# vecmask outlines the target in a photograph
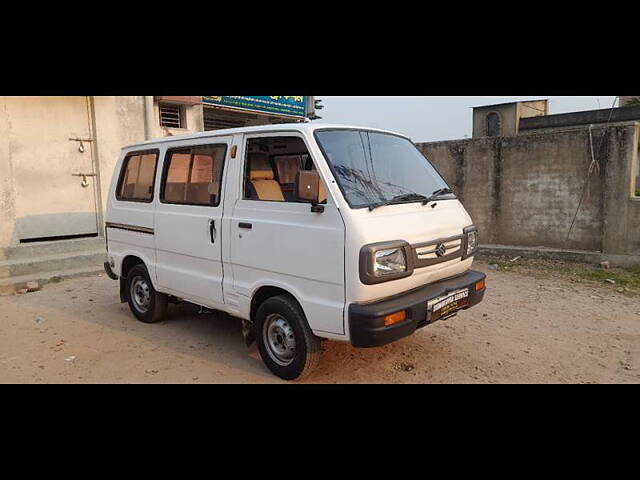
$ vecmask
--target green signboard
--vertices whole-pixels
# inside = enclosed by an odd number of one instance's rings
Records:
[[[292,116],[304,118],[306,113],[306,108],[307,96],[203,96],[203,103],[206,104],[252,111],[258,112]]]

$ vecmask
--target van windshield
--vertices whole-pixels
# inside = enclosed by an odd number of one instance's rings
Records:
[[[431,164],[409,140],[395,135],[363,130],[317,130],[315,136],[350,207],[355,208],[370,207],[381,204],[414,202],[433,197],[435,191],[449,192],[447,184]],[[454,195],[450,193],[443,193],[438,199],[454,199]]]

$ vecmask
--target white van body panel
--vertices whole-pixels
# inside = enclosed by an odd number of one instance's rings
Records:
[[[165,203],[156,194],[155,205],[156,280],[159,291],[168,292],[183,299],[212,308],[220,309],[224,307],[222,284],[223,275],[221,222],[223,215],[223,200],[216,206],[189,205]],[[166,153],[175,148],[205,145],[222,145],[226,146],[225,165],[229,163],[229,154],[232,136],[220,136],[205,140],[188,140],[170,143],[170,148],[162,155],[163,169],[158,169],[156,191],[161,192],[162,173],[166,168],[165,162],[169,162]],[[224,177],[227,170],[223,167],[220,183],[224,186]],[[224,188],[220,188],[220,194],[224,199]]]
[[[233,292],[242,298],[239,313],[242,318],[249,318],[250,300],[261,287],[270,286],[281,288],[293,295],[303,308],[312,330],[319,335],[326,333],[345,335],[343,312],[345,304],[344,271],[344,225],[341,215],[329,194],[323,214],[310,213],[310,204],[246,200],[242,200],[242,185],[231,187],[238,193],[233,212],[225,211],[229,224],[229,263]],[[309,139],[296,132],[245,135],[242,144],[243,148],[250,138],[286,136],[299,136],[306,142],[307,150],[311,151]],[[244,148],[238,151],[238,157],[244,160],[245,156]],[[251,224],[251,229],[240,228],[241,223]],[[317,169],[319,162],[314,159]]]
[[[289,292],[300,304],[314,333],[321,337],[349,341],[348,306],[354,303],[366,303],[390,297],[468,271],[474,258],[454,260],[416,269],[411,276],[372,285],[364,285],[359,278],[359,256],[363,245],[386,241],[402,240],[414,245],[461,235],[463,228],[473,224],[459,200],[439,200],[435,206],[418,203],[385,206],[374,209],[349,207],[314,137],[315,129],[358,128],[350,126],[302,123],[205,132],[150,141],[124,148],[113,178],[105,218],[108,224],[131,225],[149,232],[107,227],[109,257],[114,261],[113,272],[121,276],[122,261],[131,254],[144,260],[156,290],[245,319],[250,319],[252,297],[263,287],[277,287]],[[327,195],[327,203],[323,213],[311,213],[309,204],[243,200],[245,149],[247,139],[273,135],[298,136],[303,138],[323,182]],[[166,150],[178,146],[212,144],[225,142],[228,147],[222,178],[221,201],[218,207],[162,204],[159,200]],[[131,151],[159,149],[153,203],[120,202],[115,199],[115,191],[124,156]],[[210,242],[208,223],[215,220],[216,242]],[[251,223],[251,229],[240,228],[239,223]],[[365,130],[396,134],[382,130],[361,127]],[[237,149],[235,158],[230,158],[233,147]]]
[[[242,200],[237,203],[231,219],[231,271],[235,292],[249,300],[261,286],[277,286],[293,294],[302,306],[313,330],[344,334],[344,326],[342,321],[344,305],[344,225],[335,205],[327,205],[323,214],[310,215],[308,204],[286,204],[255,202]],[[238,228],[241,222],[252,223],[251,230]]]
[[[250,319],[250,303],[245,296],[241,295],[235,290],[231,264],[231,253],[233,242],[225,240],[232,239],[233,214],[235,206],[242,194],[242,174],[243,170],[242,151],[242,144],[245,136],[241,133],[233,135],[232,148],[236,149],[236,158],[230,158],[225,168],[226,172],[225,177],[223,202],[225,214],[221,222],[222,248],[222,260],[226,270],[223,280],[223,290],[225,306],[224,310],[230,314],[243,319]]]
[[[155,225],[155,206],[153,202],[149,203],[122,201],[116,200],[116,189],[124,158],[130,153],[143,150],[149,150],[148,147],[134,147],[124,149],[115,169],[110,188],[105,218],[106,226],[105,230],[107,239],[109,255],[114,259],[114,273],[121,275],[122,261],[128,256],[136,256],[144,260],[155,288],[155,239],[153,234]],[[118,227],[109,227],[114,224]]]
[[[366,208],[352,211],[346,218],[347,246],[347,274],[350,278],[359,279],[359,255],[361,246],[384,241],[402,240],[414,245],[451,237],[461,234],[463,228],[472,225],[470,217],[458,200],[437,201],[434,207],[414,203],[381,207],[372,211]],[[450,261],[416,269],[412,276],[373,285],[365,285],[358,281],[347,282],[347,302],[354,303],[369,302],[389,297],[439,280],[457,275],[469,269],[472,263],[472,258],[464,260],[457,258]]]
[[[155,248],[154,239],[152,235],[136,232],[128,231],[111,227],[107,231],[109,246],[109,256],[113,258],[115,266],[113,270],[116,275],[121,275],[121,269],[123,260],[129,256],[134,256],[140,258],[146,265],[155,288],[157,284],[155,280]]]

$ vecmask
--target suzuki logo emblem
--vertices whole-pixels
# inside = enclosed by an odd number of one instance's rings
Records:
[[[435,252],[438,257],[443,257],[446,253],[446,248],[443,243],[439,243],[436,247],[436,248]]]

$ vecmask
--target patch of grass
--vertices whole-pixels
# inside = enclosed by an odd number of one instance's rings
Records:
[[[640,189],[636,189],[635,194],[636,196],[640,197]]]
[[[608,270],[592,267],[588,267],[576,271],[577,275],[585,279],[609,283],[607,280],[612,280],[615,282],[614,286],[636,289],[640,289],[640,272],[629,271],[633,269],[612,269]],[[632,267],[635,269],[640,269],[640,267]]]
[[[640,265],[624,268],[613,268],[605,270],[598,265],[571,262],[567,261],[543,259],[519,258],[515,261],[509,257],[480,256],[478,260],[489,265],[498,265],[498,271],[513,272],[530,275],[537,277],[547,277],[551,275],[560,275],[568,277],[576,281],[590,281],[616,289],[623,288],[631,290],[640,291]],[[616,283],[612,284],[606,280],[612,280]]]

